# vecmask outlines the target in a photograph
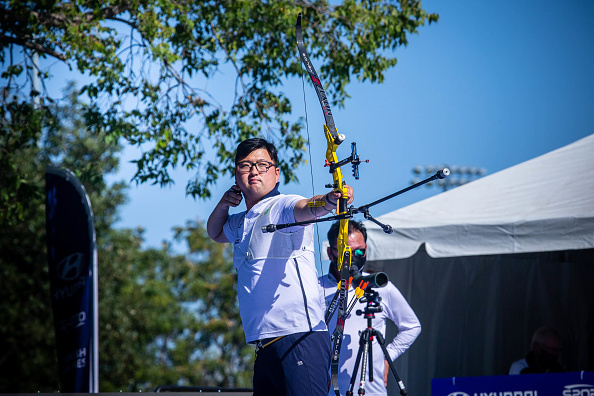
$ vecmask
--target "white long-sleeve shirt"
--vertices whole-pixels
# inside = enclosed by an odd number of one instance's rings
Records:
[[[414,312],[400,291],[389,281],[385,287],[373,289],[380,294],[382,311],[375,314],[372,324],[373,328],[378,331],[385,337],[387,319],[392,320],[398,329],[398,333],[392,341],[386,340],[386,348],[391,359],[394,360],[407,350],[421,332],[421,325]],[[359,347],[360,332],[367,328],[367,319],[362,315],[356,315],[356,310],[365,310],[366,304],[358,302],[346,319],[339,361],[339,383],[340,393],[345,395],[349,387]],[[369,368],[366,376],[365,395],[387,395],[387,391],[384,385],[384,373],[385,365],[383,352],[375,338],[372,343],[374,381],[369,383]],[[336,291],[338,283],[333,275],[329,274],[318,279],[328,307]],[[327,326],[331,335],[336,326],[336,311]],[[358,390],[362,361],[359,366],[353,391],[355,395]],[[354,296],[354,291],[351,286],[349,290],[349,302]],[[369,275],[365,271],[362,275]]]

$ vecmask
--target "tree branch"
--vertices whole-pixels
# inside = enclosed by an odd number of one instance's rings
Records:
[[[54,50],[43,46],[43,45],[22,38],[6,36],[0,36],[0,43],[15,44],[34,50],[40,53],[46,54],[56,58],[64,62],[66,62],[68,58],[65,55]]]
[[[71,19],[67,18],[65,13],[42,13],[35,11],[31,11],[31,14],[42,24],[47,24],[58,27],[69,24],[74,24],[87,23],[98,18],[97,13],[91,12],[84,13],[79,17],[75,17]],[[100,10],[102,12],[98,15],[102,15],[104,19],[115,19],[116,16],[124,12],[128,11],[128,7],[124,6],[108,6]],[[119,20],[123,22],[125,20]]]

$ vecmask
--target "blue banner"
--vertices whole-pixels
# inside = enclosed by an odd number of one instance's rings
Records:
[[[96,378],[91,378],[93,371],[93,363],[91,354],[94,350],[93,345],[95,318],[93,298],[97,294],[94,290],[93,274],[96,270],[95,236],[90,201],[78,179],[69,171],[48,167],[46,174],[46,221],[48,265],[61,388],[62,393],[96,392],[94,385]]]
[[[581,372],[513,375],[501,376],[471,377],[457,377],[432,379],[432,396],[594,396],[594,372]]]

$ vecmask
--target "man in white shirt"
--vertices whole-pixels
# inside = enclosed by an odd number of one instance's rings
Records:
[[[233,261],[238,274],[238,296],[241,316],[247,342],[256,344],[253,384],[255,396],[268,395],[326,395],[329,389],[330,341],[324,318],[324,309],[317,282],[318,275],[315,266],[312,225],[295,226],[271,233],[262,233],[262,227],[271,224],[282,224],[312,220],[333,210],[341,194],[335,191],[308,199],[295,195],[284,195],[277,191],[280,173],[276,147],[263,139],[256,138],[246,140],[239,144],[235,159],[235,184],[223,196],[207,220],[207,231],[212,240],[222,243],[232,242],[234,246]],[[246,211],[229,216],[229,208],[238,206],[245,197]],[[324,202],[324,206],[307,206],[312,200]],[[353,198],[352,189],[347,186],[349,205]]]
[[[407,350],[421,332],[421,326],[414,312],[400,292],[392,283],[388,282],[385,287],[373,289],[380,294],[382,311],[374,314],[376,319],[372,319],[372,326],[385,337],[387,319],[393,321],[398,329],[398,334],[386,347],[392,361],[398,357]],[[340,393],[344,395],[349,388],[352,376],[357,376],[353,392],[357,394],[362,364],[360,364],[357,373],[353,373],[360,340],[359,332],[367,329],[367,320],[361,315],[356,315],[357,309],[364,310],[366,305],[358,303],[352,310],[345,322],[344,336],[340,352],[339,385]],[[365,395],[387,395],[387,381],[390,370],[381,348],[375,338],[372,344],[373,360],[372,364],[374,381],[365,383]],[[335,294],[340,276],[337,265],[337,238],[339,230],[339,222],[333,224],[328,234],[329,245],[327,252],[331,261],[329,274],[319,278],[320,285],[323,288],[327,306]],[[367,247],[366,243],[367,235],[364,225],[360,222],[350,220],[348,240],[352,253],[352,261],[351,268],[356,267],[362,275],[369,275],[364,269],[366,259]],[[331,334],[336,326],[336,311],[329,323],[329,330]],[[348,294],[351,301],[354,296],[354,291],[351,286]],[[369,368],[367,368],[367,380],[369,380]]]
[[[558,360],[561,348],[561,338],[558,332],[554,329],[546,327],[540,327],[533,335],[531,342],[531,348],[525,358],[513,362],[509,370],[509,375],[542,373],[557,372],[561,372],[565,371],[563,367]]]

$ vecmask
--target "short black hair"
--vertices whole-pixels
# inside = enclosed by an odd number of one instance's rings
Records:
[[[535,348],[536,344],[543,344],[549,338],[553,338],[560,342],[561,342],[561,337],[559,333],[555,329],[545,326],[538,329],[533,335],[531,342],[531,349]]]
[[[235,158],[235,164],[247,157],[251,153],[256,150],[260,149],[264,149],[267,151],[275,166],[278,166],[278,156],[276,147],[271,143],[261,138],[252,138],[243,141],[238,145]]]
[[[332,225],[327,235],[328,240],[331,246],[336,244],[338,236],[340,229],[340,221],[335,221]],[[349,234],[355,230],[356,230],[362,233],[365,243],[367,240],[367,232],[365,227],[362,222],[354,220],[349,220]]]

